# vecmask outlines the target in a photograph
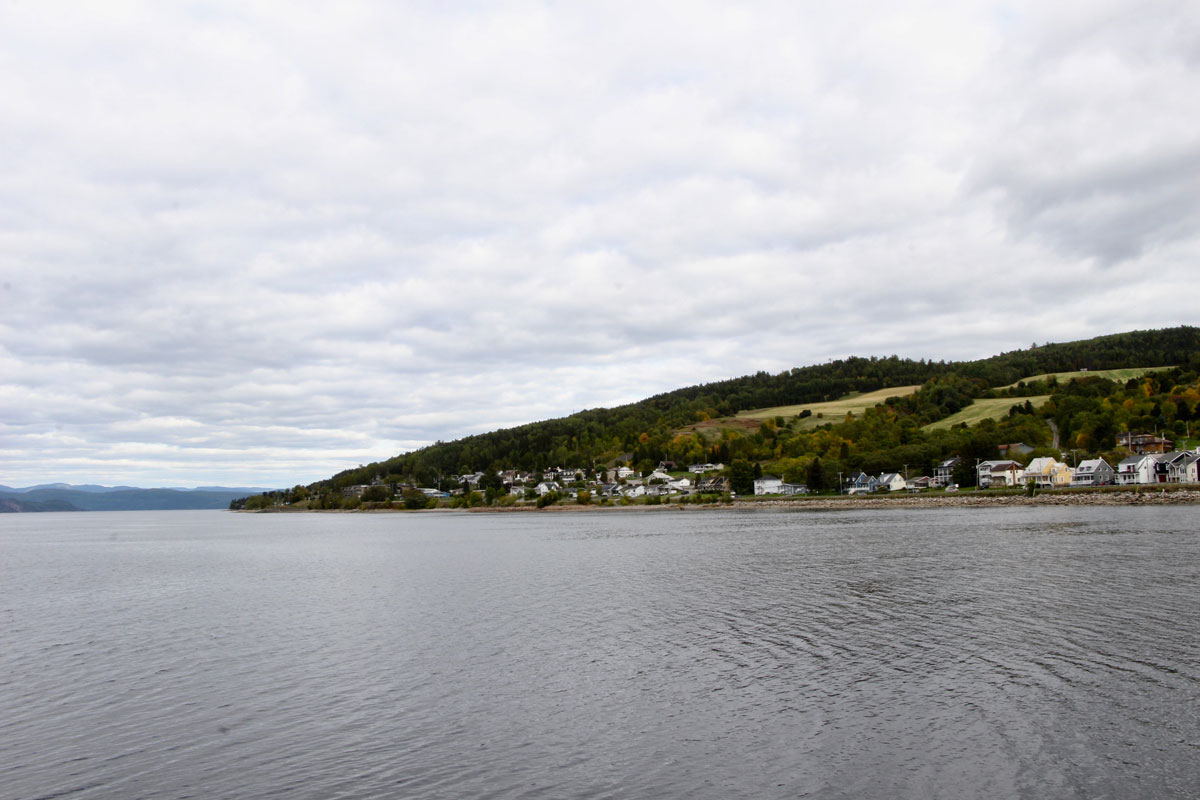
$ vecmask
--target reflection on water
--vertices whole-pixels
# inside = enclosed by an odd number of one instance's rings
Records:
[[[8,515],[0,521],[0,797],[821,797],[1200,797],[1199,630],[1200,540],[1192,507],[1146,509],[1023,509],[801,513],[753,511],[487,515],[236,515],[218,512]]]

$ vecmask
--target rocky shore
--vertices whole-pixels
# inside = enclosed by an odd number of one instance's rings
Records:
[[[1070,492],[1039,492],[1031,497],[1025,494],[1004,494],[965,492],[954,494],[924,494],[893,496],[850,496],[758,499],[740,499],[731,504],[694,505],[686,504],[638,505],[581,506],[573,503],[558,504],[541,509],[532,506],[478,507],[469,510],[482,513],[505,512],[574,512],[639,510],[643,511],[698,510],[725,508],[746,509],[768,508],[800,511],[868,509],[994,507],[1013,506],[1126,506],[1194,504],[1200,503],[1200,488],[1168,491],[1143,487],[1139,490]]]
[[[717,509],[751,510],[762,508],[810,511],[869,509],[990,507],[1017,506],[1130,506],[1200,504],[1200,488],[1172,489],[1138,487],[1125,490],[1094,491],[1046,491],[1030,496],[1024,493],[965,492],[948,494],[938,493],[929,494],[830,496],[782,498],[741,498],[730,503],[698,504],[663,503],[659,505],[621,504],[601,505],[597,503],[582,506],[570,501],[539,509],[535,505],[481,506],[468,509],[439,508],[435,509],[407,510],[400,507],[321,511],[316,513],[444,513],[453,511],[476,513],[581,513],[639,511],[699,511]],[[275,507],[242,513],[306,513],[307,508]]]

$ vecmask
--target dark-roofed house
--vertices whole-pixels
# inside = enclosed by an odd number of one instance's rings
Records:
[[[1081,461],[1074,471],[1071,482],[1071,486],[1101,486],[1112,485],[1116,478],[1116,471],[1102,458]]]

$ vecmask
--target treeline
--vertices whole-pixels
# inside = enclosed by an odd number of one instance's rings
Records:
[[[820,457],[823,474],[879,467],[890,470],[906,463],[923,474],[932,462],[950,453],[990,458],[996,444],[1015,440],[1048,447],[1053,436],[1045,416],[1021,405],[1018,397],[1032,395],[1036,387],[998,390],[1028,377],[1053,372],[1112,369],[1167,364],[1194,372],[1200,368],[1200,328],[1188,326],[1154,331],[1137,331],[1066,343],[1048,343],[968,363],[887,358],[852,358],[771,374],[767,372],[679,389],[621,407],[588,410],[565,417],[444,442],[338,474],[307,489],[319,493],[387,477],[429,487],[452,475],[512,468],[534,472],[553,466],[585,468],[621,461],[637,466],[669,459],[680,462],[744,460],[759,464],[782,465],[782,471],[798,468],[787,459],[806,459],[802,468],[807,476],[811,460]],[[680,428],[702,421],[731,416],[743,410],[818,402],[847,395],[921,383],[921,390],[907,398],[897,398],[852,420],[830,423],[817,430],[802,430],[799,420],[771,419],[753,433],[741,434],[726,429],[714,438],[679,432]],[[961,409],[980,396],[1013,396],[1017,412],[1003,422],[984,422],[969,430],[922,432],[921,427]],[[1052,419],[1070,435],[1084,430],[1108,435],[1100,418],[1076,418],[1081,411],[1071,399],[1061,416],[1056,402]],[[1172,413],[1160,403],[1157,416],[1151,408],[1128,419],[1167,419]],[[1113,425],[1130,424],[1115,413]],[[1176,406],[1174,419],[1186,421]]]

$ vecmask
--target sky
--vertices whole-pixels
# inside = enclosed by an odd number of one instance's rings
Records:
[[[1040,343],[1200,322],[1200,4],[1186,1],[730,3],[688,2],[31,2],[8,0],[0,12],[0,485],[21,486],[53,481],[151,486],[293,486],[442,440],[634,400],[682,386],[858,355],[971,360]]]

